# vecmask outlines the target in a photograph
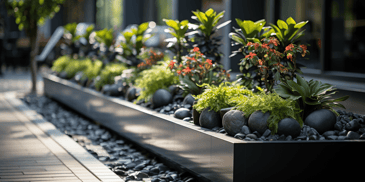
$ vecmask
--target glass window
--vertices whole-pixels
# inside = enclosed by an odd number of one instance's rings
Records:
[[[156,21],[157,25],[166,25],[163,19],[172,19],[172,1],[170,0],[156,0],[157,14],[157,19]]]
[[[365,15],[364,11],[365,7],[365,1],[361,0],[333,0],[331,3],[331,16],[330,18],[332,26],[331,28],[332,32],[331,39],[331,51],[330,70],[335,71],[340,71],[358,73],[365,73],[365,68],[364,70],[365,62]]]
[[[96,13],[96,28],[98,29],[102,29],[106,28],[108,29],[112,28],[116,31],[121,31],[123,16],[122,9],[123,11],[123,0],[97,0],[96,3],[97,12]]]
[[[301,43],[306,44],[310,44],[307,49],[310,51],[310,55],[303,58],[300,56],[298,56],[298,62],[304,65],[308,68],[317,69],[321,69],[320,60],[320,50],[321,44],[320,37],[320,33],[322,26],[322,5],[321,1],[315,0],[280,0],[280,16],[279,18],[285,21],[288,17],[292,17],[297,23],[303,21],[310,21],[302,28],[307,30],[305,30],[305,35],[301,39]]]

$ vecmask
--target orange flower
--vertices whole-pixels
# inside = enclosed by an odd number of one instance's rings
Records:
[[[170,69],[173,69],[175,63],[172,59],[169,64]]]
[[[264,45],[263,43],[261,47],[266,49],[270,49],[271,48],[267,45],[269,44],[264,43]]]
[[[269,42],[269,44],[274,44],[274,46],[278,46],[278,42],[277,39],[271,39]]]
[[[260,45],[259,43],[255,43],[254,45],[256,50]]]
[[[250,46],[254,44],[252,42],[248,42],[247,45],[248,46]]]
[[[200,63],[199,66],[200,68],[204,68],[203,67]]]
[[[289,44],[285,49],[285,51],[293,51],[291,50],[295,47],[294,46],[293,44]]]
[[[190,73],[191,73],[191,69],[188,67],[182,70],[185,74]]]
[[[290,53],[287,54],[287,59],[290,59],[293,63],[293,59],[292,61],[293,58],[293,55]]]
[[[263,65],[263,62],[260,58],[258,61],[259,65]]]
[[[255,55],[256,57],[256,54],[251,52],[250,51],[249,55],[246,55],[245,58],[249,58],[252,59]]]
[[[206,62],[210,65],[212,65],[212,60],[208,59],[206,59]]]
[[[299,46],[303,49],[302,56],[303,57],[304,57],[307,49],[307,46],[305,45],[301,45]]]
[[[181,70],[179,70],[177,72],[179,76],[181,74]]]
[[[198,47],[194,47],[193,52],[198,52],[200,49]]]

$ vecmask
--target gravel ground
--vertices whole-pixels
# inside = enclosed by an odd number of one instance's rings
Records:
[[[52,123],[60,130],[72,138],[87,150],[91,154],[102,162],[123,179],[127,181],[140,181],[163,182],[168,182],[172,181],[181,182],[186,182],[201,181],[194,175],[181,169],[174,169],[149,152],[139,147],[108,130],[96,124],[74,112],[54,101],[44,96],[25,96],[22,100],[32,109],[39,113],[48,121]]]

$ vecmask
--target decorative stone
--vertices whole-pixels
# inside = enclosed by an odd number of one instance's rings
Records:
[[[137,98],[137,89],[135,87],[132,87],[128,88],[128,89],[126,93],[125,98],[129,101],[131,101]]]
[[[122,86],[117,84],[114,84],[110,86],[109,95],[112,96],[121,96],[123,92],[122,91],[123,87]]]
[[[192,116],[190,110],[185,108],[181,108],[177,110],[176,110],[174,114],[174,117],[179,119],[183,119],[187,117],[191,117]]]
[[[172,102],[172,95],[167,90],[163,89],[160,89],[158,90],[153,94],[152,99],[152,103],[154,108],[163,106],[167,105]]]
[[[271,134],[271,131],[272,130],[269,129],[265,130],[265,131],[262,136],[267,137]]]
[[[321,134],[322,134],[327,131],[335,129],[334,128],[334,126],[336,122],[336,117],[334,113],[327,109],[319,109],[321,110],[317,110],[308,115],[308,116],[305,120],[305,124],[315,129]]]
[[[168,87],[169,90],[172,96],[173,94],[173,96],[176,95],[178,93],[180,88],[176,85],[172,85]]]
[[[341,122],[336,122],[336,125],[335,123],[334,129],[341,131],[343,129],[342,124]]]
[[[327,131],[321,135],[325,136],[323,137],[327,137],[332,135],[336,135],[336,132],[334,131]]]
[[[224,114],[231,110],[233,107],[228,107],[230,108],[224,108],[220,110],[220,115],[222,119],[224,115]]]
[[[248,126],[244,125],[244,127],[243,125],[240,132],[246,135],[251,133],[251,132]]]
[[[190,94],[188,94],[184,99],[182,104],[184,105],[187,104],[193,105],[195,100],[193,96]]]
[[[342,136],[346,136],[348,132],[346,130],[342,130],[340,133],[339,131],[339,135]]]
[[[215,127],[222,127],[222,122],[219,113],[214,111],[215,110],[210,110],[209,106],[208,108],[204,109],[201,114],[199,120],[200,126],[201,126],[205,128],[211,129]]]
[[[241,139],[241,140],[245,138],[247,136],[245,134],[241,133],[237,133],[234,137],[234,138]]]
[[[241,128],[245,125],[247,125],[247,120],[242,111],[236,110],[231,110],[224,114],[222,121],[222,124],[225,130],[229,135],[233,136],[241,131]]]
[[[200,125],[199,121],[200,115],[200,114],[197,110],[193,108],[193,121],[195,125]],[[197,101],[194,101],[193,105],[197,103]]]
[[[349,140],[354,139],[359,139],[360,138],[360,134],[358,134],[358,133],[353,131],[349,131],[346,136],[346,139],[351,139]]]
[[[101,93],[106,95],[110,95],[110,89],[111,85],[107,84],[103,86],[101,90]]]
[[[296,137],[300,135],[301,129],[300,125],[295,119],[291,118],[283,118],[278,124],[278,129],[277,133],[280,135],[284,134],[286,136],[291,135],[292,137]]]
[[[260,111],[254,111],[249,118],[248,123],[248,125],[251,131],[257,131],[261,134],[263,134],[264,133],[267,128],[268,130],[267,123],[267,119],[269,118],[270,114],[269,112],[263,113]]]
[[[349,131],[358,131],[359,127],[360,129],[360,124],[357,120],[353,120],[349,122],[345,125],[345,129]]]
[[[63,71],[59,73],[59,77],[63,79],[68,79],[68,76],[66,72],[64,71]]]

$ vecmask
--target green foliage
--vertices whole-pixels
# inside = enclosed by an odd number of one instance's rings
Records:
[[[251,96],[252,97],[246,97],[246,99],[242,99],[242,96],[235,98],[233,98],[230,100],[238,102],[237,109],[245,113],[245,115],[247,118],[254,112],[259,110],[264,113],[270,112],[270,116],[268,119],[267,124],[268,128],[272,131],[272,135],[273,134],[277,133],[278,123],[283,119],[289,117],[295,119],[299,123],[302,128],[303,124],[303,121],[300,115],[301,110],[296,106],[296,102],[290,99],[284,99],[280,97],[277,93],[273,93],[265,94],[261,88],[259,88],[260,92]]]
[[[195,47],[199,48],[201,52],[214,62],[219,62],[223,54],[218,50],[221,44],[219,41],[221,40],[221,37],[212,37],[217,30],[223,27],[231,22],[231,20],[225,22],[219,25],[218,24],[219,21],[224,15],[225,10],[217,14],[214,10],[210,8],[205,13],[198,10],[192,13],[196,16],[192,16],[192,20],[193,19],[197,20],[198,24],[189,24],[189,27],[192,27],[194,30],[197,29],[197,31],[190,32],[186,35],[194,35],[193,37],[188,39],[189,49],[191,49]]]
[[[73,42],[77,41],[80,37],[81,36],[77,36],[76,33],[77,23],[68,23],[70,24],[66,24],[64,27],[65,31],[64,33],[66,33],[67,35],[67,33],[71,34],[72,38],[71,36],[72,43]]]
[[[60,9],[60,5],[64,3],[65,0],[10,0],[4,0],[5,4],[10,14],[12,14],[15,16],[15,20],[18,25],[19,30],[25,29],[28,34],[33,29],[36,24],[43,25],[47,19],[52,18]]]
[[[100,79],[95,82],[95,86],[97,90],[100,90],[104,85],[109,84],[113,84],[114,82],[114,77],[118,76],[122,74],[123,70],[127,69],[127,68],[124,64],[116,63],[110,63],[106,65],[104,69],[102,69],[99,76],[100,76]]]
[[[308,82],[301,77],[302,76],[296,75],[297,82],[291,81],[293,80],[288,80],[287,83],[282,82],[275,90],[281,97],[297,101],[299,106],[304,110],[302,116],[311,111],[307,111],[308,105],[311,106],[310,109],[329,109],[337,115],[340,115],[336,111],[331,108],[334,107],[340,107],[346,109],[343,105],[337,102],[348,100],[349,96],[345,96],[340,98],[334,99],[330,99],[332,95],[336,93],[336,88],[329,84],[311,80]]]
[[[120,46],[123,50],[122,56],[125,58],[127,58],[131,56],[135,56],[135,57],[139,55],[144,44],[148,39],[152,37],[152,35],[150,34],[144,34],[148,28],[149,26],[149,22],[146,22],[141,24],[136,28],[134,27],[130,29],[132,30],[121,32],[122,36],[123,34],[124,39],[121,41]],[[133,43],[132,39],[135,35],[135,40]]]
[[[277,25],[271,24],[271,27],[274,29],[276,36],[281,43],[281,44],[283,47],[283,48],[292,43],[295,43],[299,41],[299,38],[303,36],[305,30],[303,30],[298,33],[298,32],[302,27],[308,23],[308,21],[303,21],[299,23],[296,23],[292,17],[290,17],[285,21],[279,19],[277,22]]]
[[[200,52],[198,47],[196,47],[190,51],[190,56],[182,56],[182,61],[179,65],[172,59],[169,64],[169,68],[179,76],[180,82],[180,86],[184,91],[184,95],[187,95],[189,93],[196,95],[200,94],[204,91],[205,87],[198,86],[206,83],[209,85],[213,84],[218,85],[223,82],[230,80],[230,76],[229,71],[224,70],[222,65],[217,64],[212,62],[212,60],[208,59]]]
[[[72,61],[69,55],[65,55],[60,57],[56,60],[55,60],[51,69],[56,72],[59,73],[63,71],[64,71],[64,70],[68,64]]]
[[[94,25],[89,25],[86,29],[85,35],[84,33],[82,36],[83,37],[89,42],[89,38],[94,29]]]
[[[180,63],[181,62],[182,52],[183,50],[186,46],[186,42],[185,35],[187,31],[189,26],[187,25],[189,24],[188,20],[184,20],[180,22],[177,20],[167,19],[163,19],[165,22],[170,28],[167,29],[167,31],[174,37],[172,38],[167,39],[164,41],[168,42],[167,48],[169,48],[173,50],[177,57],[177,61]]]
[[[252,42],[259,42],[262,38],[270,36],[270,35],[273,31],[263,26],[267,23],[264,19],[254,22],[250,20],[246,20],[242,21],[241,19],[236,18],[236,21],[240,29],[235,29],[236,34],[233,32],[229,33],[230,38],[232,39],[239,44],[244,45],[246,45],[249,41]]]
[[[178,77],[168,68],[168,62],[164,61],[160,61],[157,65],[153,65],[151,69],[149,69],[145,70],[140,73],[141,77],[137,78],[135,82],[136,82],[136,87],[142,88],[140,95],[137,99],[137,101],[141,100],[145,100],[146,101],[150,100],[153,94],[159,89],[165,89],[169,87],[170,85],[177,84],[179,81]]]
[[[96,40],[100,43],[104,43],[108,49],[112,44],[113,42],[113,29],[108,30],[108,29],[105,28],[105,29],[97,31],[96,32],[96,37],[95,35]]]
[[[66,66],[64,71],[67,73],[67,77],[70,78],[74,77],[77,72],[81,71],[85,71],[92,63],[90,59],[84,59],[82,60],[73,60],[69,62],[67,66]]]
[[[218,13],[211,8],[204,13],[198,10],[192,13],[196,16],[192,16],[192,19],[194,19],[198,21],[200,23],[198,28],[205,36],[209,38],[211,35],[211,34],[215,32],[215,30],[220,28],[224,26],[222,26],[216,27],[220,19],[223,18],[225,11],[223,11],[217,14]],[[231,21],[227,21],[227,22],[223,24],[225,25]]]
[[[100,72],[103,66],[103,65],[102,61],[98,60],[94,60],[96,61],[90,62],[90,64],[84,72],[84,77],[86,77],[90,80],[94,78],[99,75]]]
[[[216,111],[214,112],[219,112],[222,108],[233,107],[237,105],[240,101],[242,99],[232,100],[232,98],[235,98],[242,96],[245,97],[249,97],[253,95],[253,92],[238,84],[226,82],[224,82],[219,85],[219,86],[204,84],[201,86],[205,86],[208,88],[201,94],[193,97],[198,100],[196,105],[195,103],[193,107],[199,112],[201,112],[206,108],[210,107],[210,109]]]

